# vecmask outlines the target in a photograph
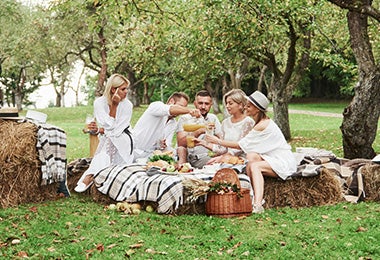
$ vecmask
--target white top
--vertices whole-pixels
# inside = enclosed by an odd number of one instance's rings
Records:
[[[221,136],[222,135],[221,124],[217,116],[213,114],[208,113],[206,117],[205,118],[201,117],[201,121],[202,119],[204,123],[214,123],[215,125],[215,130],[214,134],[217,135]],[[186,114],[180,117],[178,121],[177,133],[180,132],[184,131],[183,126],[188,121],[191,119],[195,119],[191,116],[192,115]],[[198,145],[200,146],[195,146],[193,149],[189,150],[189,153],[200,155],[201,154],[207,154],[209,150],[203,146]],[[205,134],[201,134],[198,138],[203,140],[204,135]]]
[[[230,116],[222,121],[222,139],[225,140],[230,141],[237,142],[240,140],[249,133],[252,129],[255,123],[253,119],[252,118],[247,116],[242,120],[238,122],[233,123]],[[214,145],[213,150],[213,151],[219,153],[217,154],[222,154],[228,152],[233,155],[237,155],[241,153],[242,151],[238,149],[229,148],[223,147],[225,146]]]
[[[177,124],[174,118],[173,118],[168,121],[170,114],[170,106],[160,101],[156,101],[151,103],[137,122],[135,126],[133,131],[135,139],[136,149],[141,151],[150,152],[156,149],[157,145],[161,139],[165,139],[168,149],[172,149],[172,141],[173,137]]]
[[[78,182],[78,184],[82,182],[86,175],[92,174],[96,174],[101,170],[111,165],[130,164],[134,159],[133,154],[131,149],[132,147],[133,136],[124,133],[124,129],[128,128],[132,131],[130,128],[130,121],[132,116],[133,104],[127,99],[122,100],[118,105],[115,118],[109,116],[109,106],[105,96],[101,96],[94,101],[94,114],[99,127],[104,127],[104,134],[99,136],[99,143],[97,149],[89,167],[84,173]]]
[[[271,118],[268,126],[262,131],[257,131],[253,129],[242,139],[238,143],[242,150],[246,153],[254,152],[260,154],[263,159],[269,163],[275,173],[281,178],[285,180],[286,178],[296,172],[297,164],[294,156],[291,151],[291,147],[286,141],[280,129],[274,122]]]

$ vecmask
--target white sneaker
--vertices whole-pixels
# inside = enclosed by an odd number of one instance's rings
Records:
[[[253,209],[252,213],[259,214],[263,213],[264,211],[264,207],[262,206],[254,206]]]
[[[87,190],[93,183],[94,182],[91,182],[87,185],[82,182],[78,184],[74,189],[74,191],[79,192],[77,193],[81,193]]]

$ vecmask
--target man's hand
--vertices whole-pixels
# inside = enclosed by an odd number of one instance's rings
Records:
[[[189,114],[193,117],[199,118],[200,116],[201,118],[201,114],[199,109],[193,109],[191,110],[190,110]]]

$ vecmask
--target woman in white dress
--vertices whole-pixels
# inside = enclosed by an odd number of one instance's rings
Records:
[[[245,115],[245,106],[247,102],[246,95],[241,89],[232,89],[224,95],[223,100],[226,109],[230,116],[222,121],[221,127],[222,131],[221,139],[229,141],[233,141],[237,142],[249,133],[255,124],[254,120],[250,117]],[[219,163],[228,161],[228,158],[232,156],[238,156],[242,154],[242,150],[240,149],[229,148],[215,144],[208,143],[204,140],[198,140],[199,144],[207,148],[218,155],[209,160],[207,164]]]
[[[127,78],[119,74],[112,74],[108,80],[106,86],[103,96],[96,99],[94,103],[94,113],[97,123],[92,123],[89,127],[91,130],[101,134],[99,144],[89,167],[79,180],[75,189],[76,192],[83,192],[89,188],[93,182],[94,174],[111,165],[126,164],[132,163],[133,159],[133,139],[131,134],[130,123],[132,115],[133,105],[126,97],[130,83]]]
[[[247,98],[248,102],[246,106],[246,114],[252,117],[255,122],[254,128],[243,138],[237,142],[222,140],[210,135],[206,135],[206,141],[232,148],[243,150],[247,155],[248,164],[247,165],[247,173],[250,178],[254,191],[253,213],[261,213],[265,210],[262,205],[264,189],[264,176],[285,179],[296,171],[296,161],[290,146],[287,142],[278,126],[266,115],[266,110],[270,102],[263,93],[256,91]]]

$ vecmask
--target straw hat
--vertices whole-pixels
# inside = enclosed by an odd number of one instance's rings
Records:
[[[0,117],[1,119],[16,120],[23,119],[23,117],[19,117],[18,109],[14,107],[3,107],[5,108],[0,108]]]
[[[269,101],[265,95],[259,91],[255,91],[255,92],[250,95],[251,96],[246,96],[247,100],[251,102],[254,105],[260,110],[265,112],[267,110],[269,103]]]

